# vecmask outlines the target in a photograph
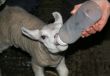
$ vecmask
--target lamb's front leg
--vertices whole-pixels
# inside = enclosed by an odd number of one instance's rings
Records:
[[[32,68],[34,72],[35,76],[44,76],[44,68],[37,65],[33,63],[32,64]]]
[[[56,68],[57,72],[58,70],[59,76],[68,76],[68,70],[65,63],[65,59],[64,57]]]

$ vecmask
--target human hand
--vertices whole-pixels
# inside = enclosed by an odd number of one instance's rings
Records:
[[[110,2],[109,4],[108,0],[93,0],[91,1],[95,1],[100,7],[102,11],[102,18],[101,16],[100,20],[98,20],[95,24],[90,26],[90,27],[86,29],[82,32],[82,36],[83,38],[86,37],[90,36],[91,34],[95,34],[96,32],[100,32],[104,27],[106,24],[110,14]],[[74,8],[71,12],[71,14],[75,14],[82,4],[79,4],[74,7]]]

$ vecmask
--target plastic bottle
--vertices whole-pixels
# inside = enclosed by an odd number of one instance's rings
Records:
[[[81,32],[85,30],[85,29],[89,27],[93,24],[95,23],[101,18],[102,12],[99,6],[93,1],[88,1],[84,2],[77,12],[76,13],[76,14],[71,16],[64,24],[61,28],[59,32],[59,36],[60,40],[61,41],[68,44],[74,43],[76,41],[81,37]]]

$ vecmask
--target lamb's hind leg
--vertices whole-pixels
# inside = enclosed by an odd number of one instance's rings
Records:
[[[58,72],[59,76],[68,76],[68,70],[65,64],[65,58],[63,58],[59,64],[56,68],[56,69]]]
[[[33,63],[32,64],[32,68],[34,72],[35,76],[44,76],[44,68],[37,65]]]

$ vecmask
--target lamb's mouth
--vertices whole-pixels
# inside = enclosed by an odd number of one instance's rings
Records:
[[[60,38],[58,33],[56,33],[54,37],[55,39],[55,45],[58,46],[67,46],[69,44],[64,43]]]
[[[57,46],[63,46],[63,47],[68,45],[64,45],[60,44],[56,39],[55,44]]]

